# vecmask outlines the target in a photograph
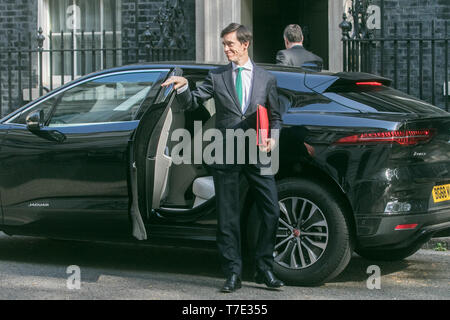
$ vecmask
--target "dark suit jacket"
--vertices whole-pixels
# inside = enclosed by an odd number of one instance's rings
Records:
[[[302,46],[298,45],[290,48],[291,49],[282,50],[278,51],[276,58],[276,64],[300,67],[306,62],[313,62],[323,67],[323,59],[309,51]]]
[[[247,126],[250,128],[255,128],[256,120],[255,114],[258,104],[262,105],[268,108],[269,120],[270,128],[281,129],[281,115],[280,108],[276,86],[276,78],[264,69],[254,65],[250,102],[245,114],[242,113],[233,81],[232,74],[232,63],[209,72],[209,73],[202,85],[192,92],[188,89],[177,97],[183,108],[188,110],[197,108],[205,101],[214,98],[216,111],[216,128],[221,129],[233,129]]]
[[[256,112],[258,104],[265,106],[268,110],[269,122],[270,129],[281,129],[281,114],[276,84],[276,78],[271,74],[262,68],[254,64],[250,98],[248,107],[244,115],[238,100],[238,98],[232,76],[232,63],[210,71],[202,85],[193,91],[187,90],[177,96],[177,99],[183,110],[191,110],[197,108],[205,101],[214,97],[216,113],[216,122],[215,127],[223,132],[227,129],[241,129],[246,130],[251,128],[256,129]]]

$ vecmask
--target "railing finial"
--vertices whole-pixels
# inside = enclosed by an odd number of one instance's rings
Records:
[[[348,21],[347,20],[347,16],[345,12],[343,14],[343,21],[339,24],[339,28],[343,29],[342,30],[342,40],[348,40],[349,38],[349,32],[350,32],[352,28],[352,24]]]
[[[186,47],[185,26],[185,16],[183,6],[185,0],[176,0],[172,6],[170,0],[165,0],[159,10],[158,15],[154,18],[153,22],[158,24],[159,28],[159,40],[156,47],[163,48],[174,48],[183,49]]]
[[[145,45],[146,49],[151,49],[153,46],[156,37],[155,33],[151,31],[151,25],[149,21],[146,26],[146,29],[143,35],[145,40]]]
[[[39,26],[37,39],[38,43],[38,48],[39,50],[43,50],[43,45],[45,40],[45,36],[43,35],[43,31],[41,27],[40,28]]]
[[[344,21],[340,24],[346,29],[343,29],[343,35],[344,39],[369,39],[372,33],[372,31],[368,29],[367,23],[369,16],[368,9],[371,4],[371,0],[351,0],[350,5],[348,9],[348,13],[352,21],[347,21],[347,16],[345,12],[343,17]],[[347,30],[348,26],[348,22],[350,25],[349,33],[353,28],[353,33],[350,35],[344,35],[344,30]]]

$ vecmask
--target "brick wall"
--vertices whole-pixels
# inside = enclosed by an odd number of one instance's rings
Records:
[[[17,45],[19,34],[24,35],[31,31],[35,32],[37,23],[37,0],[0,0],[0,46],[5,48],[7,41],[7,35],[10,35],[14,45]]]
[[[159,38],[160,30],[158,23],[153,20],[158,16],[160,8],[164,5],[164,0],[122,0],[122,29],[124,34],[123,43],[123,47],[134,47],[138,46],[144,48],[147,43],[144,34],[147,28]],[[187,52],[183,56],[183,60],[195,60],[195,0],[183,0],[183,6],[185,18],[184,25],[181,29],[184,30],[184,34],[186,38],[186,44]],[[146,49],[140,49],[138,60],[146,60]],[[130,60],[135,60],[136,51],[130,50]]]
[[[28,46],[30,33],[33,40],[32,43],[35,47],[37,43],[35,40],[36,36],[37,16],[37,0],[0,0],[0,66],[1,80],[0,89],[1,114],[4,115],[10,111],[16,109],[19,105],[19,97],[18,84],[19,78],[18,74],[19,66],[19,54],[14,54],[8,55],[6,51],[9,42],[11,47],[16,48]],[[27,67],[29,59],[27,54],[22,54],[20,61],[22,73],[21,83],[29,83],[30,77],[30,73]],[[35,67],[36,63],[34,63],[31,69],[32,85],[34,86],[37,80]],[[11,82],[11,89],[9,89],[9,82]],[[32,60],[37,59],[33,55]],[[11,77],[9,81],[8,78],[9,73]]]
[[[373,71],[393,79],[397,78],[396,86],[404,92],[408,92],[408,60],[410,65],[409,78],[409,93],[419,98],[421,94],[423,99],[445,109],[445,98],[443,94],[443,85],[445,81],[445,73],[450,81],[450,73],[445,68],[445,48],[449,48],[448,42],[442,41],[436,41],[433,46],[431,41],[410,41],[409,58],[408,57],[407,41],[398,41],[398,50],[395,50],[395,43],[391,41],[385,43],[383,61],[383,70],[381,66],[381,44],[378,42],[373,64]],[[372,0],[373,3],[384,7],[383,18],[384,27],[375,35],[387,38],[432,38],[432,24],[434,21],[434,38],[445,38],[445,23],[450,20],[450,1],[446,0]],[[395,51],[397,52],[397,77],[394,72]],[[421,62],[423,67],[422,74],[422,87],[420,83],[420,66]],[[434,51],[434,86],[433,83],[433,49]],[[446,31],[448,37],[450,31]],[[449,100],[446,105],[450,105]],[[434,99],[432,93],[434,90]]]

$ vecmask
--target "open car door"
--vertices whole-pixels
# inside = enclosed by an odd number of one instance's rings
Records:
[[[159,208],[161,200],[164,196],[167,189],[167,183],[169,171],[172,162],[167,145],[170,138],[169,135],[173,119],[172,114],[172,107],[177,103],[175,90],[172,85],[160,91],[155,103],[147,107],[141,119],[131,144],[130,153],[130,177],[132,196],[130,212],[131,215],[133,228],[132,232],[133,236],[139,240],[143,240],[147,239],[147,231],[145,226],[153,210]],[[176,68],[167,76],[181,76],[182,72],[180,68]]]

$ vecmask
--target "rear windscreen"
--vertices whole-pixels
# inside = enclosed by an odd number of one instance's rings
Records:
[[[322,94],[332,100],[349,107],[358,109],[362,112],[367,112],[408,113],[425,114],[448,115],[444,110],[394,89],[383,86],[354,86],[334,88],[333,92],[326,92]]]

